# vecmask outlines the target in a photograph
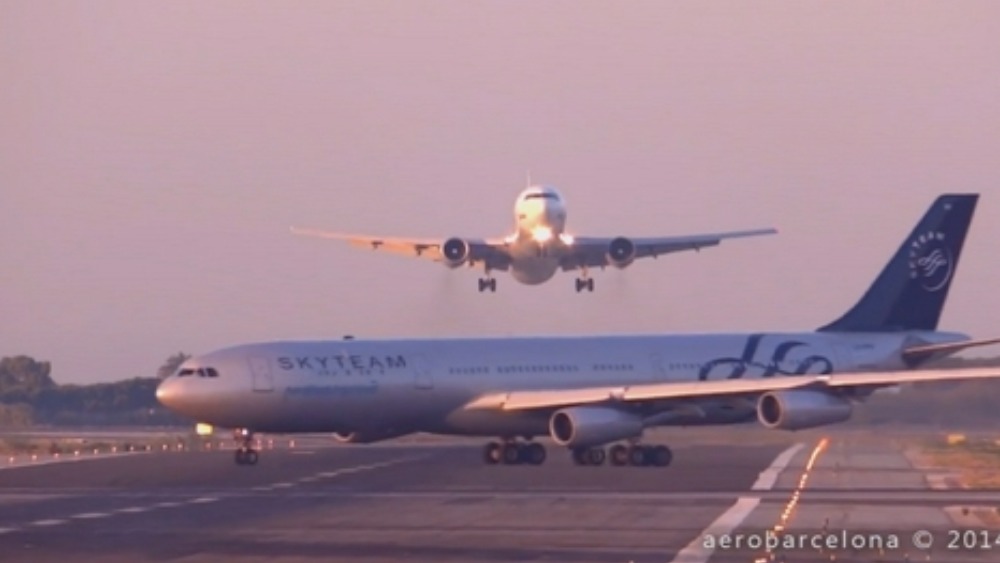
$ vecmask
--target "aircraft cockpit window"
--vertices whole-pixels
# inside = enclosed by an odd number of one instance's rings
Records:
[[[535,199],[546,199],[559,200],[555,193],[542,193],[534,193],[526,195],[524,199],[526,200]]]
[[[184,368],[186,369],[182,369],[177,373],[177,377],[182,377],[192,375],[196,373],[196,370],[188,368]]]

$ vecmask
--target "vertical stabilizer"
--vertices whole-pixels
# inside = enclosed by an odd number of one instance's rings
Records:
[[[823,331],[874,332],[913,330],[935,330],[957,268],[962,248],[978,198],[978,194],[949,194],[938,197],[858,303],[837,320],[817,330]]]

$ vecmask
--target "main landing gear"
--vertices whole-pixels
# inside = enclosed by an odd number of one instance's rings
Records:
[[[627,446],[620,443],[611,447],[607,453],[602,447],[576,448],[572,449],[572,458],[577,465],[586,466],[599,466],[604,464],[606,458],[610,458],[610,464],[614,466],[655,466],[664,467],[669,466],[672,460],[672,452],[666,445],[635,445]]]
[[[252,466],[257,464],[259,456],[257,451],[252,448],[253,442],[253,433],[248,429],[236,429],[234,432],[234,440],[240,443],[234,454],[234,460],[237,465],[245,465]]]
[[[497,283],[495,278],[489,277],[484,278],[480,278],[478,281],[478,288],[479,292],[483,292],[487,290],[491,292],[496,292],[496,287]]]
[[[531,465],[542,465],[546,459],[546,451],[544,446],[536,442],[521,442],[511,441],[497,442],[487,443],[483,451],[483,458],[485,463],[491,465],[501,464],[510,465],[526,464]]]
[[[673,457],[670,448],[664,445],[617,444],[606,450],[602,447],[594,447],[574,448],[570,450],[574,464],[581,466],[601,466],[607,461],[613,466],[649,466],[666,467],[670,465]],[[485,445],[483,451],[483,461],[489,465],[542,465],[546,459],[546,451],[543,445],[532,441],[520,442],[512,440],[505,440],[501,442],[493,441]]]
[[[582,277],[575,280],[575,288],[577,293],[581,292],[585,289],[589,292],[594,292],[594,279],[592,278]]]

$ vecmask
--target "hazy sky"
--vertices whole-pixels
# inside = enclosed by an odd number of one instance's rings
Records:
[[[88,382],[152,375],[165,358],[179,349],[193,354],[245,341],[298,338],[537,334],[813,329],[853,304],[938,193],[963,190],[983,194],[941,325],[981,337],[1000,336],[1000,259],[1000,2],[970,2],[249,2],[0,1],[0,355],[28,354],[51,362],[57,382]],[[477,271],[358,250],[337,242],[291,237],[289,225],[410,236],[503,236],[513,227],[512,206],[529,168],[534,179],[558,186],[568,199],[570,231],[580,235],[665,235],[777,226],[781,235],[730,242],[714,249],[638,262],[626,271],[597,272],[595,294],[575,294],[572,275],[560,275],[541,287],[522,286],[502,274],[496,295],[476,292]]]

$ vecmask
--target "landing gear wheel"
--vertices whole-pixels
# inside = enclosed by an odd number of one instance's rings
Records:
[[[571,452],[572,458],[575,464],[581,466],[588,465],[587,450],[584,448],[574,448]]]
[[[672,461],[672,452],[666,445],[659,445],[650,448],[647,456],[646,456],[651,465],[663,467],[669,466]]]
[[[606,459],[606,451],[602,448],[592,448],[587,451],[587,460],[589,465],[598,466],[603,465]]]
[[[484,446],[483,453],[483,459],[486,464],[493,465],[499,464],[502,460],[503,455],[502,454],[503,445],[497,442],[489,442]]]
[[[590,292],[594,292],[594,280],[591,278],[577,278],[575,281],[575,288],[578,293],[585,289]]]
[[[647,448],[643,446],[637,445],[631,447],[628,452],[629,463],[634,466],[642,466],[647,465]]]
[[[237,465],[256,465],[260,456],[258,454],[255,450],[247,448],[240,448],[235,451],[234,460]]]
[[[532,465],[540,465],[544,463],[546,458],[546,450],[541,444],[535,443],[529,443],[524,446],[522,454],[522,458],[528,463]]]
[[[508,443],[503,445],[502,453],[503,459],[503,463],[509,465],[513,465],[521,463],[522,457],[522,449],[520,445],[513,443]]]
[[[626,446],[620,444],[610,447],[610,463],[615,466],[624,466],[629,464],[629,451]]]

